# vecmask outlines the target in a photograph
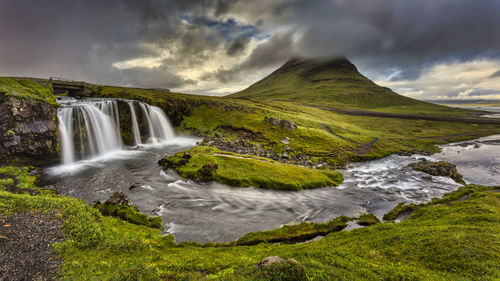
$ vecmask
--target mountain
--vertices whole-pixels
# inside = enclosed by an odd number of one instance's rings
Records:
[[[277,100],[293,101],[307,104],[318,105],[340,106],[352,108],[377,108],[393,106],[406,106],[423,105],[427,103],[399,95],[388,88],[379,86],[360,73],[355,66],[346,58],[339,58],[327,60],[294,58],[288,61],[278,69],[266,77],[250,86],[246,89],[228,96],[235,98],[247,99],[262,102]]]

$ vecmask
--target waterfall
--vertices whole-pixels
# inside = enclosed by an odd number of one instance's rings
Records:
[[[173,139],[175,135],[166,115],[160,108],[140,102],[127,100],[99,99],[93,99],[80,101],[73,99],[64,99],[59,101],[62,105],[58,111],[59,128],[61,148],[61,156],[63,164],[71,164],[77,160],[93,158],[114,151],[120,150],[123,146],[123,141],[121,136],[122,130],[129,127],[120,125],[120,118],[118,102],[125,102],[130,110],[131,128],[133,136],[133,141],[136,146],[142,144],[142,136],[139,125],[138,118],[138,113],[142,113],[143,119],[147,128],[147,132],[144,136],[148,143],[161,143]],[[141,109],[140,112],[136,112],[135,107],[136,102]]]
[[[156,141],[154,133],[154,131],[148,109],[144,103],[140,103],[140,106],[147,123],[148,127],[148,137],[147,142],[150,143],[155,143]]]
[[[72,120],[73,108],[61,108],[58,113],[59,128],[61,143],[61,152],[62,160],[63,164],[68,164],[74,162],[74,156],[73,145],[71,141],[71,137],[73,134],[73,124]]]
[[[127,103],[128,103],[131,114],[132,130],[133,130],[134,142],[135,145],[138,145],[142,143],[141,139],[140,132],[137,120],[137,116],[135,110],[134,105],[132,101],[128,101]]]

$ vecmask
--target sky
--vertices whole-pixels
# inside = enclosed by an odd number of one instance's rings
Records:
[[[292,57],[319,58],[348,57],[366,77],[403,95],[423,100],[470,99],[500,99],[500,0],[223,0],[20,0],[0,0],[0,76],[58,77],[100,84],[170,89],[179,92],[212,95],[223,95],[239,91],[269,74]]]

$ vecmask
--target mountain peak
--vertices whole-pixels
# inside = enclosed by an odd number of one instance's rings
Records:
[[[287,72],[291,71],[300,74],[303,78],[313,77],[322,73],[329,70],[338,72],[349,73],[358,73],[358,71],[354,64],[353,64],[345,57],[339,57],[326,59],[322,58],[311,58],[291,57],[285,64],[280,67],[277,71],[283,72]]]
[[[402,106],[418,104],[422,102],[396,94],[388,88],[379,86],[360,73],[356,67],[345,57],[339,57],[326,59],[322,58],[307,58],[293,57],[279,68],[266,77],[240,92],[230,95],[231,97],[262,101],[270,101],[283,100],[314,105],[323,105],[338,106],[350,108],[377,108],[391,106]]]

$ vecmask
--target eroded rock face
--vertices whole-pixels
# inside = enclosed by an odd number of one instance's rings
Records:
[[[0,92],[0,159],[6,163],[51,162],[58,161],[59,157],[57,131],[57,108],[45,102],[26,100],[4,95]]]

